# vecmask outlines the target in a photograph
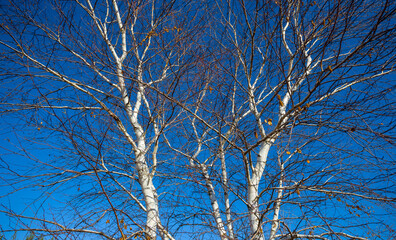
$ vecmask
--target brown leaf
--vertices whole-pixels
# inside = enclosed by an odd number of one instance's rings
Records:
[[[280,95],[278,94],[277,93],[277,98],[279,102],[279,103],[283,108],[284,104],[282,100]]]

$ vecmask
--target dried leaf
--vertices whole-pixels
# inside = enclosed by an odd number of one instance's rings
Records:
[[[285,152],[289,155],[291,154],[290,151]]]
[[[309,164],[310,162],[310,160],[305,161]]]
[[[270,117],[267,121],[268,125],[272,126],[270,125],[272,125],[272,119]]]
[[[111,222],[109,221],[108,219],[106,222],[107,224]]]
[[[298,153],[302,153],[302,151],[298,148],[296,148],[296,150]]]
[[[282,100],[280,95],[278,93],[277,96],[279,103],[283,108],[284,104]]]
[[[210,93],[214,90],[213,89],[210,85],[208,88]]]
[[[258,134],[256,130],[254,132],[255,137],[258,138]]]

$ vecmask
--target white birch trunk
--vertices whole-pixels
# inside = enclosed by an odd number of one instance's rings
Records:
[[[146,226],[146,233],[149,239],[156,239],[157,226],[159,222],[159,217],[158,204],[156,190],[153,184],[150,174],[149,170],[146,164],[144,155],[142,155],[137,157],[136,162],[136,167],[138,171],[139,178],[139,182],[141,186],[144,197],[144,199],[146,206],[147,213]]]
[[[221,163],[222,175],[222,180],[224,195],[226,212],[227,226],[229,234],[230,239],[234,239],[234,233],[232,219],[231,212],[231,208],[229,198],[229,192],[228,179],[226,166],[224,148],[224,144],[221,145],[220,154]]]
[[[279,227],[279,219],[280,207],[282,199],[283,191],[284,169],[284,165],[280,162],[281,160],[279,159],[280,170],[281,172],[279,182],[279,187],[277,195],[277,199],[275,201],[274,207],[274,211],[273,220],[271,228],[269,240],[273,240],[275,239],[275,235]]]
[[[139,176],[138,180],[141,186],[146,206],[147,215],[146,222],[146,238],[151,239],[156,239],[157,228],[160,223],[157,195],[156,190],[152,181],[152,176],[146,161],[146,148],[144,131],[142,127],[138,122],[138,114],[143,100],[144,88],[142,84],[139,84],[139,91],[137,92],[135,106],[132,108],[129,96],[125,87],[121,63],[118,67],[119,83],[121,89],[121,93],[125,108],[135,132],[137,143],[137,145],[134,150],[135,156],[135,165]],[[142,67],[140,63],[138,68],[139,80],[142,81]]]
[[[217,228],[219,232],[221,239],[227,239],[227,235],[222,218],[221,217],[219,205],[215,194],[215,190],[211,181],[210,178],[209,174],[207,173],[207,169],[205,165],[201,164],[201,169],[204,176],[206,185],[208,189],[208,192],[212,207],[213,211],[213,215],[215,219]]]
[[[263,143],[260,148],[259,154],[257,158],[257,162],[256,166],[253,170],[248,186],[248,196],[249,212],[249,216],[251,231],[252,239],[259,240],[265,239],[262,230],[260,220],[260,214],[258,201],[259,201],[258,197],[259,193],[259,185],[263,172],[264,172],[268,156],[268,153],[272,144],[274,140]]]

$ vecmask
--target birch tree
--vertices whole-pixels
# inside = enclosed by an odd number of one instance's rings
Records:
[[[385,222],[384,218],[371,212],[373,205],[380,204],[394,212],[394,167],[392,154],[394,145],[394,112],[391,106],[394,102],[392,76],[395,58],[394,39],[395,29],[393,25],[395,7],[389,2],[345,1],[341,2],[323,1],[216,1],[210,46],[217,46],[212,52],[211,64],[202,75],[205,80],[196,105],[191,110],[191,127],[181,133],[188,143],[181,149],[173,148],[175,152],[184,155],[195,172],[193,182],[201,185],[202,193],[207,193],[206,214],[213,219],[204,223],[223,239],[368,239],[376,237],[386,239],[394,237],[394,226],[385,223],[380,230],[373,227],[374,218]],[[380,181],[387,187],[378,188]]]
[[[28,231],[39,236],[49,236],[59,239],[365,239],[391,239],[395,237],[395,227],[392,221],[395,207],[394,120],[395,6],[393,1],[230,1],[87,1],[9,1],[1,10],[1,34],[2,88],[1,107],[4,142],[1,170],[4,189],[1,212],[11,219],[9,226],[2,225],[2,232]],[[5,202],[28,189],[43,193],[32,200],[24,211],[15,211],[15,204]]]
[[[6,3],[2,16],[2,35],[3,87],[2,112],[12,112],[25,120],[24,128],[34,132],[28,142],[40,142],[46,148],[64,152],[54,157],[33,156],[29,153],[24,154],[39,170],[32,173],[27,166],[19,170],[25,172],[16,179],[6,179],[17,189],[28,187],[39,187],[49,193],[55,188],[75,188],[73,202],[66,202],[67,220],[62,216],[52,218],[19,215],[9,210],[3,210],[20,221],[21,230],[26,229],[27,221],[42,222],[32,231],[44,231],[55,235],[61,232],[65,238],[80,238],[89,234],[108,239],[128,239],[140,237],[155,240],[158,234],[164,239],[173,239],[160,216],[157,187],[155,183],[159,166],[168,160],[162,158],[164,151],[159,152],[161,141],[160,137],[178,118],[177,106],[170,99],[175,98],[181,103],[189,100],[185,85],[181,79],[191,63],[194,40],[199,32],[199,6],[173,1],[88,1],[51,1],[39,2],[23,1]],[[45,132],[46,137],[36,138],[37,131]]]

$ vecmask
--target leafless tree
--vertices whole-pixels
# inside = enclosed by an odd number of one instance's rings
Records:
[[[34,188],[44,194],[29,205],[31,214],[15,212],[8,204],[3,204],[2,212],[14,221],[10,229],[3,226],[3,231],[29,231],[45,233],[57,239],[157,239],[392,239],[396,235],[391,215],[395,213],[394,109],[395,19],[396,5],[391,1],[175,1],[11,1],[4,4],[1,16],[2,97],[1,102],[3,133],[9,140],[2,156],[2,179],[7,190],[2,199],[10,199],[18,192]],[[20,165],[11,158],[18,155],[23,158]]]

